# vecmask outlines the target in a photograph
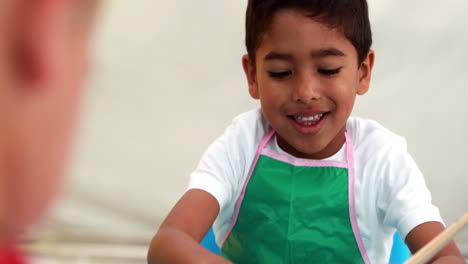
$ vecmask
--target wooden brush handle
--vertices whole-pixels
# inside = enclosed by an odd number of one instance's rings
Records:
[[[435,255],[447,244],[452,240],[452,238],[468,224],[468,213],[465,213],[465,215],[441,233],[431,241],[413,255],[405,264],[420,264],[425,263],[431,259]]]

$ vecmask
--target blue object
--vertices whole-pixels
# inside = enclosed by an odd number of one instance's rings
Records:
[[[207,234],[204,238],[201,243],[202,246],[216,254],[220,255],[220,250],[218,246],[215,241],[215,238],[214,233],[212,228],[210,228]]]
[[[401,264],[408,260],[411,254],[411,252],[403,241],[398,233],[395,233],[393,240],[393,244],[390,257],[390,263],[395,264]]]
[[[396,232],[394,236],[390,259],[390,263],[395,264],[401,264],[408,260],[411,254],[408,248],[401,238],[399,234]],[[216,254],[220,255],[220,250],[218,246],[215,241],[214,233],[211,227],[207,234],[201,243],[202,246]]]

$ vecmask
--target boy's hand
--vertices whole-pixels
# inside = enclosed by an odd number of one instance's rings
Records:
[[[444,257],[439,258],[431,263],[435,264],[466,264],[466,262],[463,258],[451,256],[446,256]]]
[[[222,257],[211,252],[203,247],[199,244],[212,225],[219,212],[219,205],[216,199],[210,194],[201,190],[189,190],[179,201],[174,207],[160,227],[158,232],[151,243],[148,255],[148,264],[175,263],[189,263],[212,264],[229,264],[230,262]]]
[[[416,227],[411,231],[410,231],[405,240],[406,243],[410,249],[413,254],[415,253],[439,234],[445,230],[445,227],[441,223],[437,222],[428,222],[420,225]],[[456,264],[461,263],[466,264],[465,260],[461,253],[453,241],[452,241],[438,252],[428,263],[435,264],[447,264],[451,263]]]

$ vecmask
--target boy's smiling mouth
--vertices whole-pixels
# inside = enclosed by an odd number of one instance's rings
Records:
[[[300,113],[292,115],[287,115],[287,116],[292,122],[297,129],[301,132],[306,134],[317,133],[320,131],[323,125],[323,121],[324,121],[329,112],[316,112],[314,113]]]

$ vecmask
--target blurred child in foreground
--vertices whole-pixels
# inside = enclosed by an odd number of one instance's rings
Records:
[[[0,264],[25,263],[25,258],[15,245],[19,236],[31,226],[39,221],[60,189],[69,153],[82,91],[82,86],[88,69],[88,46],[98,1],[94,0],[1,0],[0,5]]]

